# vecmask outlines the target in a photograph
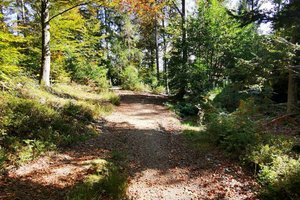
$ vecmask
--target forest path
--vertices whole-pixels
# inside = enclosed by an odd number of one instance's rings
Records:
[[[10,170],[5,176],[0,179],[0,199],[65,199],[66,195],[74,185],[84,179],[91,171],[91,165],[87,163],[95,158],[108,159],[113,155],[118,158],[123,158],[126,163],[126,170],[128,174],[128,184],[127,195],[129,199],[145,199],[149,200],[162,199],[170,200],[205,199],[255,199],[254,192],[257,186],[251,177],[244,172],[237,164],[224,158],[217,150],[207,151],[196,151],[189,147],[182,133],[181,123],[174,113],[167,109],[163,104],[167,99],[163,96],[125,91],[118,91],[121,97],[121,105],[110,115],[106,117],[98,126],[103,132],[97,137],[57,153],[44,156],[19,168]]]
[[[255,183],[251,177],[245,174],[238,165],[227,160],[217,151],[195,151],[189,147],[184,137],[181,133],[183,129],[177,116],[162,104],[167,100],[162,96],[146,94],[136,94],[132,92],[120,91],[122,99],[121,104],[114,113],[106,118],[110,133],[117,131],[119,136],[123,140],[123,144],[118,146],[120,152],[125,153],[129,166],[129,186],[127,192],[129,199],[145,199],[149,200],[160,199],[172,200],[205,199],[254,199],[253,189],[255,188]]]

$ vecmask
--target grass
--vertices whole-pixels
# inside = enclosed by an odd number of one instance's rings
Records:
[[[197,122],[197,117],[193,116],[195,117],[187,117],[182,120],[183,132],[183,134],[189,146],[199,152],[204,153],[214,149],[215,147],[213,143],[213,141],[211,137],[207,132],[205,127],[204,126],[200,126]]]
[[[127,178],[126,173],[122,170],[123,168],[115,164],[113,160],[116,155],[120,156],[120,153],[114,152],[111,157],[112,157],[112,161],[108,161],[101,159],[93,160],[88,164],[92,164],[94,173],[90,174],[84,179],[82,183],[80,183],[73,188],[68,194],[67,199],[70,200],[86,200],[109,199],[113,199],[115,200],[126,199]]]
[[[114,93],[107,91],[99,92],[100,89],[73,83],[71,85],[65,84],[56,84],[50,89],[42,88],[34,80],[24,77],[20,77],[20,79],[11,79],[9,85],[9,89],[0,92],[0,169],[4,170],[8,164],[13,164],[18,165],[34,159],[45,152],[54,150],[60,147],[72,145],[79,141],[83,141],[98,134],[95,121],[102,116],[106,115],[112,111],[114,106],[119,104],[119,97]]]

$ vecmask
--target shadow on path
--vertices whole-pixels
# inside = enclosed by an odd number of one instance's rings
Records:
[[[85,162],[94,159],[109,159],[114,151],[125,157],[128,175],[128,196],[133,199],[189,199],[193,198],[200,199],[255,199],[253,192],[257,186],[251,177],[236,164],[223,158],[222,154],[216,151],[197,153],[187,146],[186,140],[180,133],[181,129],[179,121],[175,115],[162,105],[167,99],[161,96],[146,94],[136,94],[132,92],[124,91],[121,94],[121,104],[114,113],[98,123],[103,132],[97,137],[64,150],[57,154],[42,157],[35,161],[9,172],[0,179],[0,199],[64,199],[67,193],[74,185],[83,180],[86,175],[91,173],[91,167]]]

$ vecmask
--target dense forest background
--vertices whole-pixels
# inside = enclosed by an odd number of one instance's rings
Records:
[[[295,76],[298,63],[296,52],[298,37],[298,2],[275,1],[269,9],[259,9],[264,4],[259,1],[241,1],[236,9],[231,9],[229,5],[235,3],[231,2],[209,1],[198,2],[197,9],[186,11],[186,1],[182,3],[150,1],[146,3],[139,2],[131,3],[113,2],[109,4],[104,2],[80,2],[76,4],[71,1],[60,1],[50,4],[50,2],[4,1],[1,5],[1,76],[3,81],[10,74],[21,69],[25,73],[33,78],[38,79],[48,86],[57,82],[73,81],[86,84],[94,84],[106,89],[110,85],[120,85],[128,89],[142,90],[153,89],[162,92],[164,87],[168,93],[175,94],[182,99],[185,95],[191,96],[195,99],[213,89],[223,87],[234,92],[250,90],[262,93],[279,103],[287,102],[288,97],[289,112],[296,106],[297,92]],[[266,35],[260,34],[258,30],[260,23],[272,23],[272,32]]]
[[[61,0],[1,0],[0,5],[0,149],[0,163],[4,166],[9,162],[19,163],[37,156],[42,152],[85,138],[94,134],[94,130],[89,124],[101,113],[111,110],[113,104],[119,105],[119,98],[107,89],[115,85],[127,90],[152,92],[158,94],[164,93],[172,97],[172,102],[168,105],[183,117],[196,116],[198,125],[206,125],[213,142],[238,159],[255,169],[255,174],[266,189],[263,194],[296,199],[300,198],[299,117],[299,92],[300,52],[299,48],[300,32],[300,2],[296,0],[268,0],[269,8],[264,8],[266,2],[259,0],[241,0],[236,2],[216,0],[201,0],[192,4],[188,0],[174,1],[151,0],[147,1],[103,1],[99,0],[83,1]],[[70,97],[76,94],[74,101],[66,103],[55,96]],[[269,23],[270,29],[267,34],[260,31],[260,26]],[[90,90],[101,97],[85,93]],[[82,135],[82,130],[86,131],[87,135]]]

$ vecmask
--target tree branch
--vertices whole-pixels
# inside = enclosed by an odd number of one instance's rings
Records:
[[[54,15],[55,16],[50,17],[50,18],[47,23],[48,23],[53,19],[71,10],[77,7],[83,6],[88,4],[91,2],[85,2],[87,3],[83,3],[77,4],[59,13]]]
[[[182,12],[178,7],[174,1],[172,0],[172,2],[175,8],[182,17],[183,17],[183,13]]]

